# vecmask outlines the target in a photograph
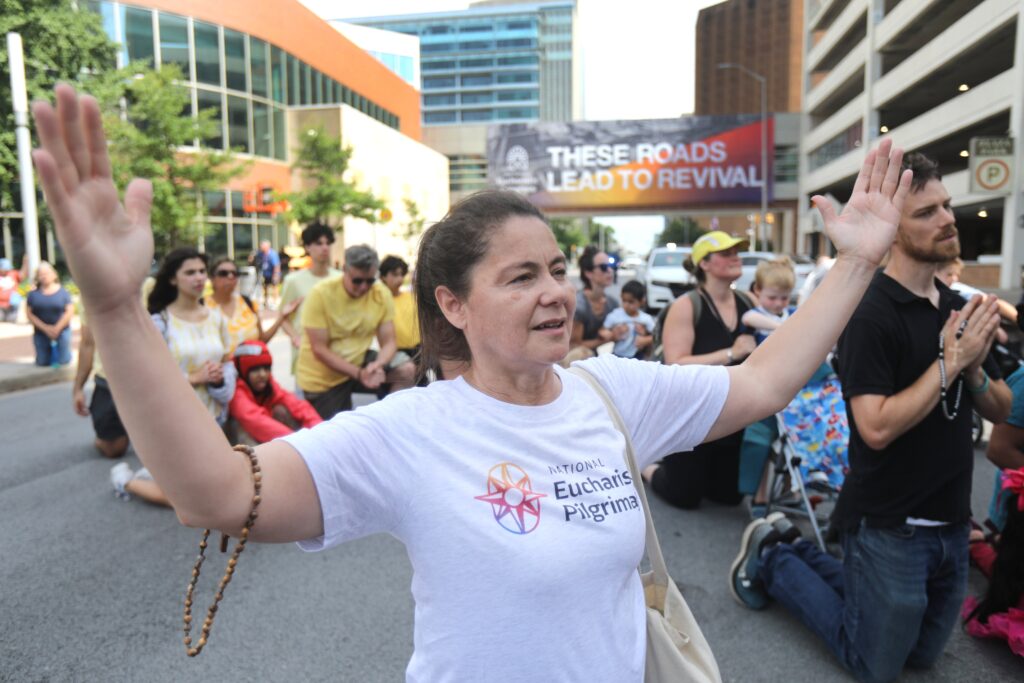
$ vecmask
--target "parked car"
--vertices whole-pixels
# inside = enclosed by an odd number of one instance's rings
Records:
[[[695,278],[683,268],[683,263],[693,250],[690,246],[674,247],[660,247],[652,250],[648,259],[645,275],[645,280],[647,291],[647,307],[652,310],[660,310],[674,301],[678,296],[695,287],[696,283]]]
[[[769,252],[759,251],[755,252],[740,252],[742,264],[742,276],[734,282],[733,288],[743,291],[750,291],[758,264],[762,261],[778,258],[780,254]],[[807,257],[789,254],[788,256],[793,263],[796,276],[796,283],[790,300],[795,304],[797,296],[807,277],[814,270],[814,262]]]

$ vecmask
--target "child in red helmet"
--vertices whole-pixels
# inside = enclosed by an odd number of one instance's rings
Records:
[[[236,391],[229,405],[230,415],[238,425],[238,442],[255,445],[289,434],[302,427],[311,427],[321,422],[322,418],[308,402],[279,387],[271,374],[272,357],[265,343],[256,339],[240,343],[234,352],[234,361],[238,371]]]

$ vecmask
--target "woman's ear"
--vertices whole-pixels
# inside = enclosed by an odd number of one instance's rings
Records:
[[[463,301],[458,297],[448,288],[444,286],[437,286],[434,293],[440,309],[450,324],[460,330],[464,330],[466,325],[466,309]]]

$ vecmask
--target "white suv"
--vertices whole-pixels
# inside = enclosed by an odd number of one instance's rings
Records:
[[[686,246],[673,248],[661,247],[653,249],[649,256],[645,275],[647,294],[647,308],[658,311],[671,303],[679,296],[696,286],[695,278],[683,267],[683,263],[690,255],[693,248]]]

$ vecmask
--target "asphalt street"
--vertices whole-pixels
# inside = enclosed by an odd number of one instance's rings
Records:
[[[181,638],[182,600],[200,532],[180,526],[169,510],[116,499],[108,482],[110,463],[93,452],[90,423],[71,412],[69,383],[0,396],[4,436],[0,463],[0,681],[209,681],[300,680],[400,681],[412,649],[411,567],[402,546],[391,537],[374,536],[322,554],[306,554],[292,545],[248,547],[218,613],[209,646],[196,660],[186,657]],[[728,681],[850,681],[810,633],[777,606],[755,614],[735,605],[726,588],[726,574],[746,521],[746,510],[709,506],[695,512],[678,511],[654,501],[654,511],[669,566],[702,626]],[[1000,643],[976,641],[957,631],[935,671],[906,674],[903,680],[916,682],[1022,680],[1024,665]],[[226,560],[215,551],[203,572],[196,612],[202,614]],[[987,507],[992,469],[978,452],[974,509]],[[980,575],[971,576],[972,592],[981,589]]]

